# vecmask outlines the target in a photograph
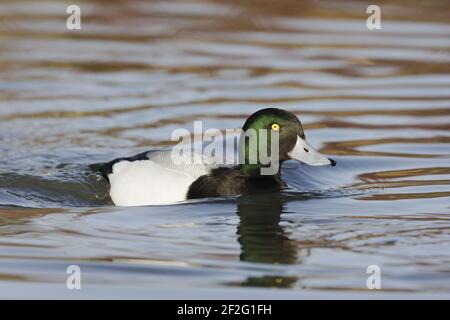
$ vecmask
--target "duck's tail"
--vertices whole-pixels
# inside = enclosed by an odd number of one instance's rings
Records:
[[[105,179],[109,182],[108,174],[111,173],[112,167],[113,166],[109,164],[111,163],[94,163],[87,166],[94,172],[100,173],[104,179]]]

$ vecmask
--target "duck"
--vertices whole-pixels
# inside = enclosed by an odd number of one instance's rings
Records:
[[[217,163],[213,158],[203,155],[201,162],[174,161],[173,157],[174,153],[170,150],[152,150],[129,157],[118,158],[106,163],[96,166],[96,170],[104,177],[109,184],[109,195],[113,203],[117,206],[136,206],[173,204],[193,199],[228,197],[257,194],[276,193],[287,187],[281,176],[281,167],[284,162],[290,160],[295,160],[311,166],[323,166],[327,165],[336,166],[336,161],[323,155],[313,148],[306,140],[304,131],[300,120],[292,113],[282,109],[274,108],[266,108],[255,112],[248,117],[243,126],[238,149],[239,159],[243,159],[238,165],[224,166]],[[247,133],[253,130],[257,133],[265,129],[269,133],[278,135],[278,153],[274,147],[275,158],[271,157],[269,162],[263,162],[259,155],[250,162],[251,152],[260,152],[259,148],[267,148],[266,152],[271,153],[271,143],[250,144]],[[277,170],[267,170],[276,163]],[[264,140],[258,133],[258,142]]]

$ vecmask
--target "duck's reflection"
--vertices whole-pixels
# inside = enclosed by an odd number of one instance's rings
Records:
[[[240,222],[237,229],[238,240],[241,247],[240,261],[274,264],[295,264],[300,262],[298,255],[300,250],[293,240],[289,239],[284,229],[280,224],[280,217],[284,207],[283,198],[281,194],[270,195],[242,197],[238,200],[237,213],[240,218]],[[297,277],[272,275],[274,276],[251,277],[244,281],[241,285],[246,286],[284,287],[290,287],[297,281]]]

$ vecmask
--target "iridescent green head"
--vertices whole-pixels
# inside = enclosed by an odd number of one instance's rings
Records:
[[[295,159],[310,165],[335,165],[334,161],[325,157],[313,149],[305,140],[305,135],[300,121],[295,115],[285,110],[274,108],[266,108],[258,111],[251,115],[245,122],[239,145],[240,165],[241,170],[244,174],[253,176],[262,175],[265,168],[271,167],[276,167],[275,175],[279,173],[280,164],[284,161],[291,159]]]

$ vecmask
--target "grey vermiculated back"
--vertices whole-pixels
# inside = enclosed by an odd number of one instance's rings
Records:
[[[208,174],[213,169],[218,167],[213,157],[203,156],[203,162],[201,162],[202,156],[200,153],[193,152],[191,155],[184,155],[180,156],[170,150],[157,150],[155,151],[150,151],[146,154],[147,158],[153,162],[158,164],[168,169],[179,171],[187,174],[193,177],[193,178],[197,178],[203,175]],[[193,158],[196,161],[192,161]]]

